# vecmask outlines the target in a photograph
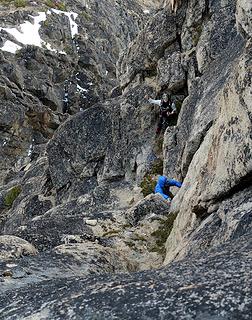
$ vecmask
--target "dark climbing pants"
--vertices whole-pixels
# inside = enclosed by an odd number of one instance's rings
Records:
[[[167,125],[168,125],[168,121],[175,118],[176,116],[176,114],[168,114],[166,113],[168,112],[164,111],[160,113],[159,119],[156,131],[157,135],[158,134],[160,133],[162,129],[165,130]]]
[[[165,112],[161,112],[159,116],[159,118],[156,132],[157,134],[160,133],[163,127],[167,121],[169,117],[167,114],[166,110]]]

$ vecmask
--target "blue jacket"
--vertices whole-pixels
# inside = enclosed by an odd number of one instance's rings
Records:
[[[159,193],[166,199],[170,199],[170,197],[166,194],[164,192],[164,187],[168,192],[170,186],[176,186],[180,188],[182,185],[181,183],[177,181],[172,179],[168,179],[168,178],[164,176],[160,176],[155,187],[155,193]]]

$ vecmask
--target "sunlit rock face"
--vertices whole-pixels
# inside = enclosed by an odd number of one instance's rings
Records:
[[[168,175],[175,172],[184,180],[183,186],[172,205],[171,211],[179,212],[173,229],[166,243],[167,252],[166,263],[179,258],[183,258],[210,248],[231,239],[237,240],[245,233],[249,231],[251,222],[250,216],[251,208],[250,198],[251,194],[250,182],[251,178],[251,159],[249,150],[251,149],[251,103],[249,99],[251,88],[250,76],[251,70],[251,51],[250,26],[247,10],[240,8],[245,4],[228,1],[227,6],[223,4],[212,3],[207,9],[207,16],[202,25],[195,50],[198,69],[198,75],[190,89],[190,93],[182,107],[177,127],[168,130],[165,136],[164,150],[167,160],[165,171]],[[231,30],[223,35],[219,28],[220,19],[226,26],[225,30]],[[193,43],[188,42],[188,32],[184,32],[186,47],[193,47]],[[192,13],[189,6],[187,13],[190,17]],[[172,160],[168,160],[168,155],[172,153]],[[180,143],[174,144],[174,137]],[[243,25],[246,19],[246,27]]]

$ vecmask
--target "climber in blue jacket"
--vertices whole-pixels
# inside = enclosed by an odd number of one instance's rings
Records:
[[[179,182],[173,179],[169,179],[165,176],[160,176],[158,179],[157,183],[155,187],[155,193],[158,193],[162,195],[164,199],[171,200],[171,198],[169,194],[170,193],[169,188],[171,186],[175,186],[179,188],[182,186],[182,183]]]

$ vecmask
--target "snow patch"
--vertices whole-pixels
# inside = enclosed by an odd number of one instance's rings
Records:
[[[1,50],[6,51],[12,53],[14,53],[15,54],[17,50],[21,49],[21,47],[13,42],[8,40],[4,43],[4,45],[1,49]]]
[[[32,142],[29,147],[27,155],[30,157],[33,151],[33,147],[34,139],[32,139]]]
[[[0,30],[3,30],[7,32],[15,37],[17,41],[25,45],[33,45],[41,47],[43,42],[40,37],[39,32],[41,22],[45,21],[46,20],[46,16],[45,12],[38,12],[39,15],[34,17],[30,16],[34,19],[34,23],[32,23],[28,21],[24,22],[20,26],[18,31],[17,28],[0,28]]]
[[[33,23],[26,21],[16,28],[6,28],[0,27],[0,29],[5,31],[11,35],[20,43],[24,45],[32,45],[40,47],[45,47],[49,50],[54,52],[58,52],[58,50],[54,49],[50,44],[41,39],[39,34],[39,30],[41,26],[41,22],[46,21],[47,15],[51,15],[51,11],[57,14],[63,14],[67,16],[70,23],[72,39],[78,32],[78,25],[73,21],[77,18],[78,14],[73,12],[66,12],[54,9],[51,9],[46,12],[38,12],[38,16],[29,16],[34,19]],[[1,50],[10,52],[15,54],[17,50],[21,49],[20,46],[11,41],[7,40]],[[59,54],[67,54],[63,51],[60,51]]]
[[[88,92],[88,90],[83,88],[77,84],[77,90],[80,92]]]

